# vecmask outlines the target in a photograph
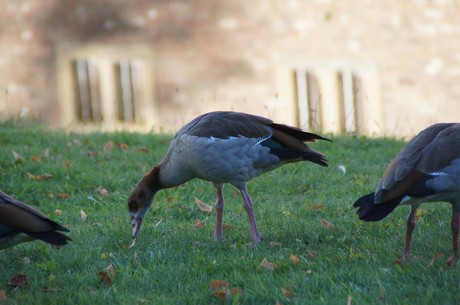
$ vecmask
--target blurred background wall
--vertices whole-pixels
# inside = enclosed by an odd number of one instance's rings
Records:
[[[224,1],[204,0],[65,1],[51,0],[3,0],[0,12],[0,113],[3,118],[25,115],[39,117],[51,127],[106,130],[123,129],[135,130],[174,131],[193,117],[211,110],[236,110],[262,115],[282,122],[322,132],[350,132],[373,136],[410,136],[434,122],[458,121],[460,111],[460,4],[453,0],[372,1],[368,0],[243,0]]]

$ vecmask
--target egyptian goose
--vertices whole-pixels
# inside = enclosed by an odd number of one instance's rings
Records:
[[[416,136],[404,147],[396,158],[391,162],[380,181],[374,193],[366,195],[357,200],[353,206],[359,208],[357,212],[361,220],[368,221],[377,221],[382,219],[398,206],[402,204],[408,204],[412,206],[406,222],[406,237],[402,260],[408,259],[410,252],[412,235],[416,222],[416,211],[422,202],[450,202],[452,206],[452,217],[451,224],[453,257],[458,256],[458,240],[460,217],[460,123],[443,123],[433,125],[422,131]]]
[[[0,249],[8,248],[23,242],[32,241],[38,239],[53,245],[59,246],[67,244],[71,239],[58,231],[63,231],[68,232],[69,230],[61,226],[55,222],[49,219],[38,210],[26,204],[15,199],[0,191]]]
[[[216,222],[214,234],[214,240],[223,240],[222,223],[224,206],[223,183],[230,183],[241,192],[248,217],[253,242],[257,243],[261,241],[254,214],[252,202],[246,188],[246,182],[266,172],[288,163],[306,160],[327,167],[327,161],[324,155],[312,149],[302,142],[321,140],[329,140],[315,134],[305,132],[297,128],[275,123],[269,119],[258,116],[243,113],[226,111],[219,111],[201,115],[182,127],[174,137],[162,162],[144,175],[134,188],[128,200],[128,207],[132,223],[132,235],[134,240],[138,236],[142,222],[152,203],[154,196],[159,190],[177,186],[194,178],[198,178],[212,182],[216,191]]]

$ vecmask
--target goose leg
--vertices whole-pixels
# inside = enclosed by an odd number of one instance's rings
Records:
[[[217,241],[221,241],[223,238],[223,233],[222,229],[223,221],[224,203],[223,188],[223,184],[218,184],[214,184],[216,191],[216,197],[217,199],[215,204],[216,210],[216,222],[214,234],[214,239]]]
[[[254,215],[252,202],[250,197],[248,193],[247,192],[246,187],[244,184],[240,189],[240,191],[243,197],[244,203],[244,207],[247,212],[249,220],[251,231],[252,239],[254,243],[258,243],[261,242],[261,237],[259,232],[257,226],[256,220]]]
[[[416,215],[416,211],[418,207],[418,205],[411,205],[411,210],[408,216],[406,223],[406,237],[403,255],[402,260],[404,260],[408,258],[411,250],[412,236],[414,230],[416,225],[416,221],[415,217]]]

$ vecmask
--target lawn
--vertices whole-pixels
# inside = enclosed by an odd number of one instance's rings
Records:
[[[70,229],[71,244],[60,249],[55,249],[42,242],[26,243],[0,252],[0,304],[294,304],[460,304],[460,266],[449,267],[444,262],[451,252],[450,218],[452,207],[448,204],[423,204],[414,236],[411,263],[400,265],[393,263],[402,253],[408,207],[399,207],[386,219],[377,223],[362,223],[356,216],[352,204],[359,196],[373,191],[387,165],[404,145],[402,141],[391,139],[370,139],[352,136],[331,136],[333,143],[316,143],[311,145],[328,156],[330,166],[325,168],[309,163],[292,164],[263,175],[248,184],[263,241],[260,245],[252,245],[247,217],[239,193],[230,185],[225,188],[226,199],[224,241],[218,243],[213,240],[215,211],[208,213],[201,211],[195,203],[194,196],[211,205],[215,201],[213,185],[208,182],[194,180],[179,187],[159,192],[145,221],[136,245],[130,249],[131,227],[126,204],[131,189],[144,173],[162,159],[172,135],[137,134],[124,132],[84,134],[50,131],[34,123],[19,120],[0,123],[0,186],[2,190],[38,208],[51,218]],[[14,287],[7,283],[18,274],[26,275],[28,284],[24,287]],[[53,176],[48,179],[41,179],[45,173]]]

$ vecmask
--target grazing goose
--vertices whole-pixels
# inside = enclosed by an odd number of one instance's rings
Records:
[[[236,112],[219,111],[205,114],[194,119],[178,131],[171,143],[168,151],[162,162],[145,174],[135,187],[127,201],[132,223],[132,235],[134,239],[138,236],[141,224],[152,203],[154,196],[159,190],[176,186],[192,179],[197,178],[213,182],[216,192],[216,223],[214,235],[215,240],[223,239],[222,224],[224,206],[223,183],[229,183],[236,187],[242,194],[244,205],[248,215],[253,243],[259,243],[261,239],[254,215],[252,201],[246,189],[246,182],[266,172],[288,163],[306,160],[316,163],[322,166],[328,166],[325,156],[304,144],[305,141],[328,140],[315,134],[305,132],[297,128],[275,123],[269,119],[258,116]]]
[[[38,239],[56,246],[64,245],[71,239],[58,231],[63,231],[68,232],[69,230],[61,226],[55,222],[49,219],[38,210],[26,204],[15,199],[0,191],[0,249],[11,247],[23,242],[32,241]]]
[[[444,123],[432,125],[418,134],[406,145],[388,167],[374,193],[366,195],[357,200],[353,206],[359,208],[357,212],[361,220],[368,221],[377,221],[382,219],[398,206],[402,204],[410,204],[411,208],[406,224],[406,238],[402,260],[408,259],[410,252],[412,235],[416,222],[416,209],[424,202],[450,202],[452,206],[452,217],[451,224],[453,257],[458,256],[458,240],[460,217],[460,123]]]

